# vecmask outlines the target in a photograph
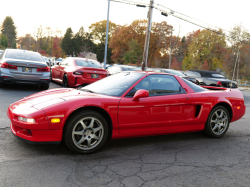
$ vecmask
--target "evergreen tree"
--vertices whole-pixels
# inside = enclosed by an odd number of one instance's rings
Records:
[[[62,40],[61,48],[62,48],[66,55],[70,55],[73,56],[75,50],[74,43],[74,38],[72,29],[69,27],[66,31],[66,32]]]
[[[1,28],[2,35],[3,33],[6,37],[7,35],[8,41],[8,47],[12,46],[12,43],[14,47],[13,40],[14,41],[15,41],[14,43],[16,43],[16,40],[15,42],[17,33],[16,30],[16,25],[15,27],[14,22],[12,18],[13,17],[7,16],[4,21],[2,25],[2,30]]]
[[[7,48],[8,46],[8,40],[7,36],[6,36],[3,34],[1,34],[0,39],[0,44],[2,47],[3,48]]]
[[[16,49],[16,40],[13,40],[11,47],[11,48]]]

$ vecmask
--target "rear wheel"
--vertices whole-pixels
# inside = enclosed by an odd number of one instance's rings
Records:
[[[88,110],[89,111],[81,111],[73,115],[67,122],[64,131],[64,140],[69,149],[70,149],[74,152],[78,153],[83,154],[91,153],[101,148],[106,141],[108,136],[108,126],[103,116],[98,113],[97,112]]]
[[[0,81],[0,88],[3,87],[4,87],[4,83],[1,83]]]
[[[47,90],[49,87],[49,85],[42,85],[39,87],[43,90]]]
[[[65,88],[69,87],[68,84],[68,79],[66,73],[63,78],[63,87],[67,87]]]
[[[205,125],[205,132],[208,136],[216,138],[220,138],[220,137],[224,136],[227,131],[229,127],[230,120],[230,116],[228,111],[225,107],[221,106],[217,106],[211,111],[209,116]]]

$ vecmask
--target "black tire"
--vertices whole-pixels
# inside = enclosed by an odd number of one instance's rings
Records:
[[[40,86],[42,90],[46,90],[49,89],[49,85],[42,85]]]
[[[69,86],[68,85],[68,81],[67,74],[65,74],[63,78],[63,87],[68,88]]]
[[[4,83],[0,82],[0,88],[4,87]]]
[[[70,150],[76,153],[85,154],[93,153],[102,147],[106,141],[108,136],[108,126],[106,121],[104,117],[98,113],[94,111],[90,110],[85,110],[87,111],[80,111],[76,113],[68,119],[66,124],[65,124],[63,136],[65,143]],[[92,126],[90,125],[93,124]]]
[[[213,108],[209,115],[209,116],[205,125],[205,127],[204,132],[209,136],[215,138],[219,138],[223,137],[226,133],[229,127],[230,121],[230,116],[228,111],[225,107],[221,106],[215,106],[217,107]]]
[[[50,83],[52,80],[52,70],[50,70]]]

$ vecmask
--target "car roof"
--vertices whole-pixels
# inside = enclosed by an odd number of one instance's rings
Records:
[[[186,70],[189,71],[199,72],[210,73],[216,73],[221,74],[215,71],[201,70]]]
[[[40,53],[32,51],[21,49],[6,49],[6,51],[20,51],[32,53],[36,53],[40,54]]]

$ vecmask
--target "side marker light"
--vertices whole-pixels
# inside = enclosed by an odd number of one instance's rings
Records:
[[[53,118],[52,120],[51,118],[51,123],[59,123],[60,122],[60,118]]]

